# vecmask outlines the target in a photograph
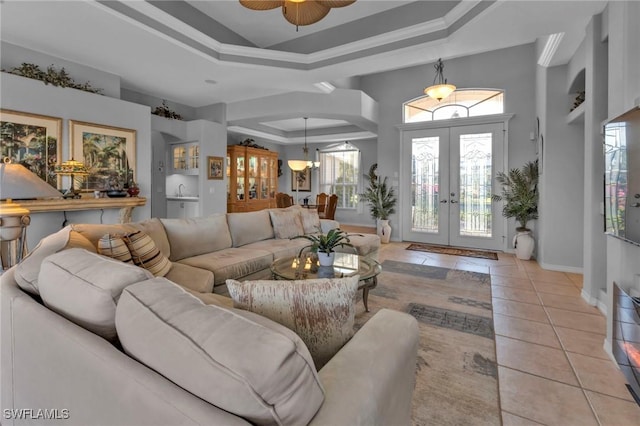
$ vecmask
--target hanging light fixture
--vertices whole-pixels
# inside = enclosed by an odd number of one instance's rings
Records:
[[[296,26],[296,31],[298,31],[298,27],[312,24],[317,22],[324,18],[329,12],[331,8],[344,7],[353,3],[357,0],[255,0],[239,0],[240,4],[245,7],[252,10],[268,10],[282,7],[282,12],[285,19],[292,24]]]
[[[440,101],[450,95],[454,91],[456,90],[456,85],[448,84],[446,79],[443,76],[443,70],[444,66],[441,59],[438,59],[437,63],[433,66],[436,70],[436,75],[434,79],[433,85],[428,87],[424,89],[424,93],[431,97]]]
[[[319,167],[320,163],[319,161],[312,161],[308,159],[307,133],[307,123],[308,117],[303,117],[305,121],[304,122],[304,145],[303,150],[304,156],[304,160],[288,160],[288,164],[292,171],[302,171],[308,168],[315,168]]]

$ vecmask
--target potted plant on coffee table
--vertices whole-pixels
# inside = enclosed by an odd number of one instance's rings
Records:
[[[359,195],[363,200],[369,203],[371,216],[377,221],[377,233],[380,237],[382,243],[388,243],[390,239],[391,227],[389,224],[389,216],[395,212],[395,207],[397,200],[393,188],[388,185],[386,176],[381,180],[376,174],[377,162],[370,167],[369,172],[366,178],[369,184],[364,193]]]
[[[335,249],[338,247],[354,247],[350,242],[349,234],[337,228],[335,228],[325,233],[311,234],[294,237],[291,239],[303,238],[308,240],[313,243],[301,249],[301,253],[306,248],[310,248],[313,253],[317,253],[320,266],[332,266],[335,258]],[[351,234],[355,236],[360,234]]]
[[[494,194],[491,198],[495,201],[504,201],[502,213],[505,218],[515,218],[520,226],[516,228],[517,234],[514,239],[514,246],[516,249],[516,256],[520,259],[529,260],[533,252],[535,242],[527,225],[530,220],[534,220],[538,218],[538,202],[539,198],[538,187],[538,180],[539,176],[538,165],[538,160],[526,163],[521,169],[513,168],[508,173],[500,172],[497,173],[496,179],[502,186],[502,194],[498,195]]]

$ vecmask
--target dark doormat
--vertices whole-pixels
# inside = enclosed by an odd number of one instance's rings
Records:
[[[437,253],[444,254],[480,258],[494,260],[498,260],[497,252],[489,251],[454,247],[417,243],[412,243],[405,249],[410,250]]]

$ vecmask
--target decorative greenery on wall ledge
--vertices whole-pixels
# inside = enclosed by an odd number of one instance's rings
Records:
[[[177,113],[171,110],[167,104],[167,100],[163,100],[161,106],[157,106],[152,112],[152,114],[167,118],[173,119],[182,120],[182,116]]]
[[[15,67],[8,71],[2,69],[1,71],[7,73],[38,80],[44,82],[46,85],[51,84],[55,86],[64,88],[68,87],[81,90],[92,93],[101,94],[102,89],[91,87],[90,83],[86,82],[82,84],[76,83],[69,75],[64,68],[56,70],[53,65],[47,67],[46,71],[43,71],[38,65],[29,63],[22,63],[20,67]]]

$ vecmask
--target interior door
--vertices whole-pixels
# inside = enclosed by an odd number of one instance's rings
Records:
[[[504,226],[499,203],[493,203],[490,196],[494,193],[495,173],[503,170],[504,135],[502,123],[479,125],[408,131],[403,133],[402,150],[402,180],[404,188],[410,188],[411,196],[403,198],[402,214],[403,239],[434,244],[491,249],[503,249],[503,231]]]

